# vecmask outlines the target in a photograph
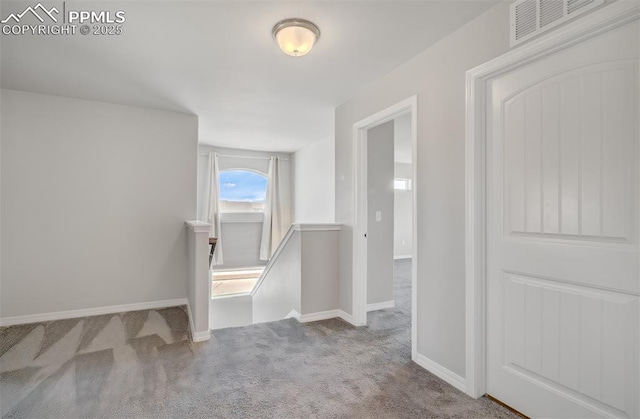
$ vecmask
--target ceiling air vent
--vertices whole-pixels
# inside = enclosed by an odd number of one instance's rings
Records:
[[[525,0],[516,4],[515,5],[515,12],[514,16],[515,22],[515,33],[516,39],[521,39],[533,33],[537,30],[537,4],[538,0]]]
[[[540,12],[539,27],[544,28],[553,23],[563,18],[564,14],[564,2],[557,0],[540,0]]]
[[[605,0],[520,0],[515,2],[511,6],[511,29],[510,38],[512,47],[519,44],[579,15],[604,3]]]

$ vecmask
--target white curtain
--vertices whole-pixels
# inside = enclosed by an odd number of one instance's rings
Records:
[[[219,197],[219,166],[217,153],[209,152],[208,161],[207,175],[205,179],[204,192],[204,203],[205,207],[203,213],[204,217],[203,221],[211,224],[211,228],[209,236],[217,238],[217,242],[212,260],[210,265],[219,265],[223,263],[222,245],[221,236],[220,206]]]
[[[278,246],[290,223],[289,211],[286,207],[286,194],[282,184],[282,171],[278,157],[271,157],[269,165],[267,186],[262,234],[260,250],[260,260],[269,260]]]

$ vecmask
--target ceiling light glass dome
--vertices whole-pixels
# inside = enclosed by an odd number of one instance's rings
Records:
[[[275,25],[272,31],[272,35],[282,51],[291,56],[302,56],[307,54],[312,48],[319,38],[320,34],[320,30],[316,25],[309,21],[302,19],[292,18],[294,19],[286,19],[279,22]]]

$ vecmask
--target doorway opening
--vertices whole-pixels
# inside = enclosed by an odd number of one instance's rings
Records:
[[[354,124],[355,212],[353,251],[353,317],[355,325],[367,325],[368,312],[395,307],[394,313],[402,314],[403,308],[411,324],[412,359],[416,354],[417,318],[416,314],[417,272],[416,175],[417,121],[417,96],[413,96]],[[394,218],[396,206],[401,219],[396,225]],[[402,198],[395,199],[396,192],[402,193]],[[397,151],[395,145],[394,137],[399,138]]]

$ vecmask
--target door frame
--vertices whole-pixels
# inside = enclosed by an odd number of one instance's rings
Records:
[[[640,4],[636,2],[618,1],[607,5],[581,18],[538,39],[512,50],[497,58],[468,71],[466,75],[466,203],[465,240],[466,267],[466,391],[469,396],[476,398],[483,396],[486,392],[486,282],[486,235],[487,157],[486,153],[487,135],[486,118],[487,114],[488,86],[492,79],[521,68],[526,65],[554,54],[602,34],[640,19]]]
[[[416,288],[417,280],[417,173],[417,106],[418,96],[414,95],[353,124],[354,193],[354,212],[352,286],[353,320],[356,326],[366,325],[367,319],[367,242],[364,236],[367,230],[367,131],[404,114],[411,114],[412,180],[412,278],[412,310],[411,331],[412,359],[417,354],[417,292]]]

